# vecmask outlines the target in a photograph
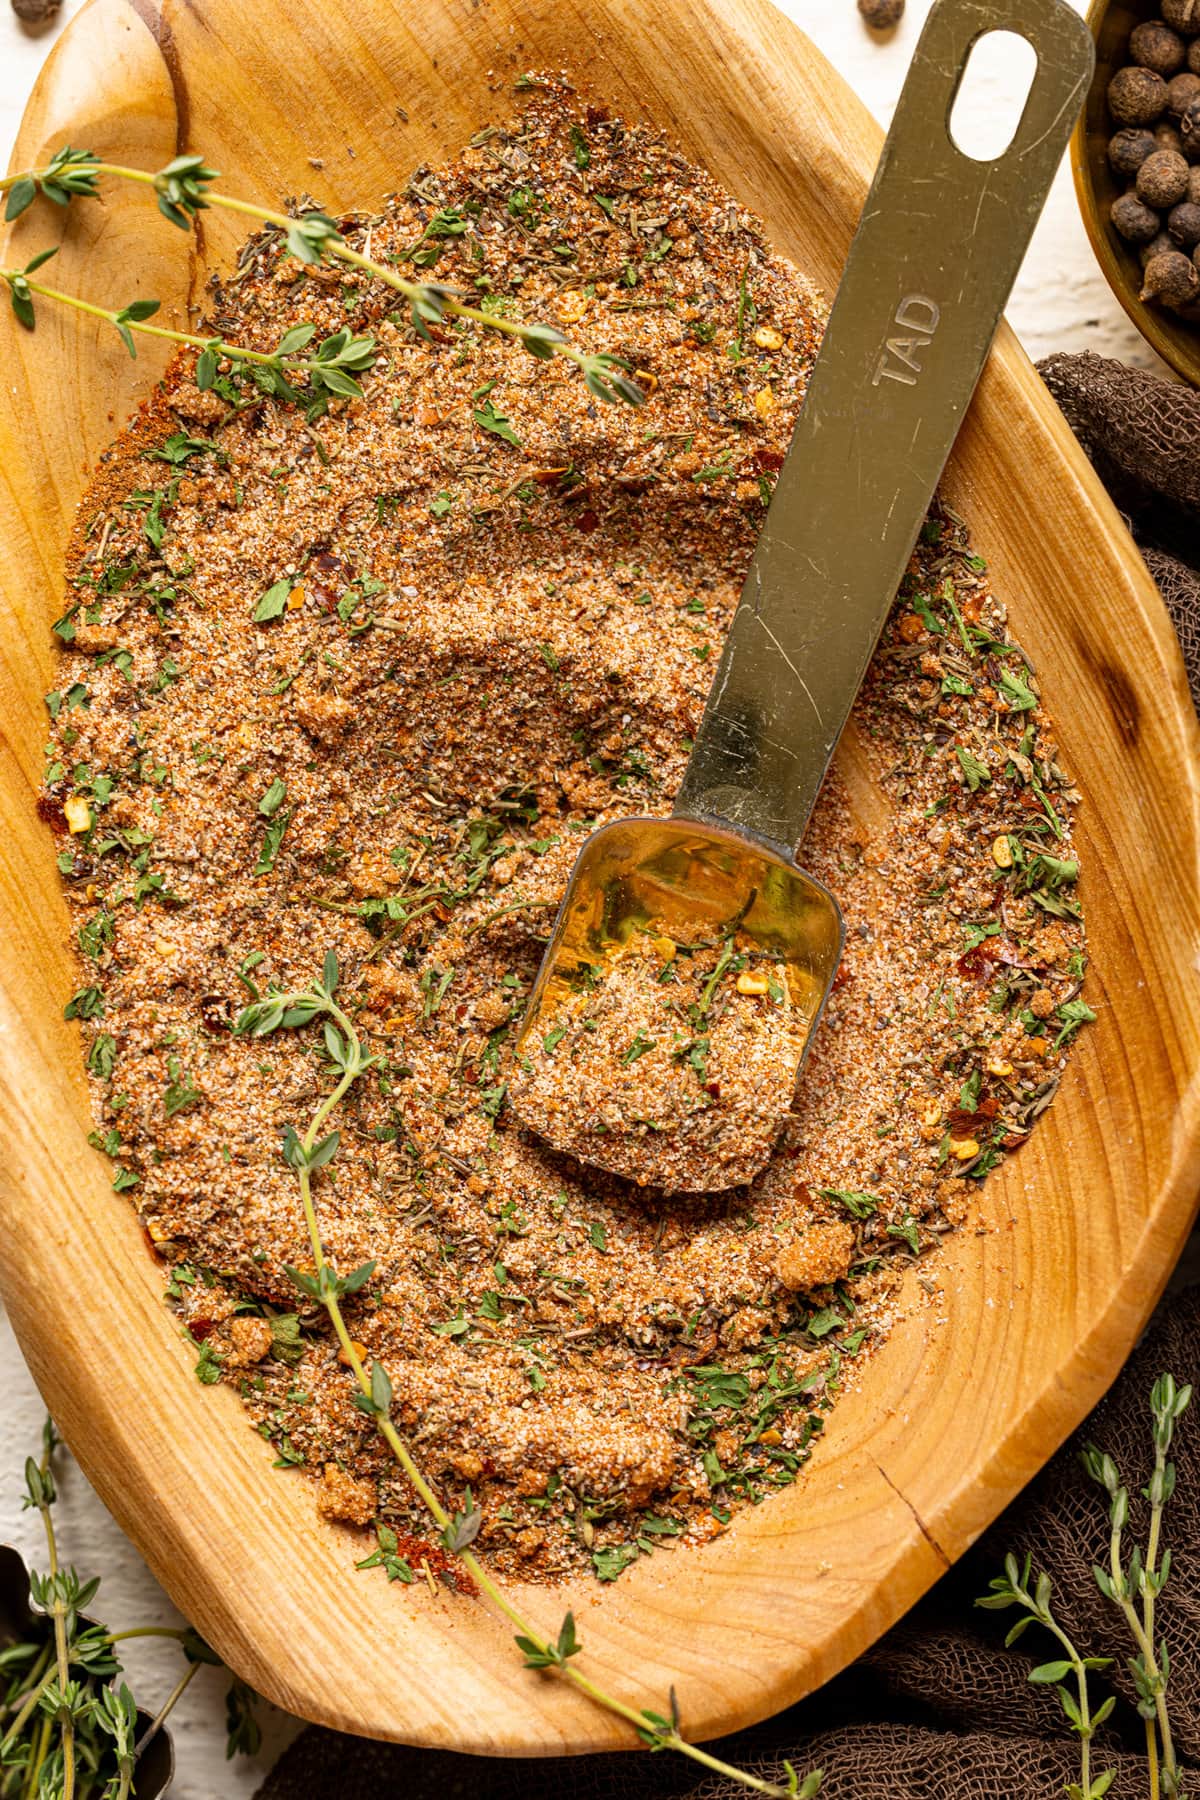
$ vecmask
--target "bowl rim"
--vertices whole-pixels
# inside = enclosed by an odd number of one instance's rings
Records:
[[[1037,666],[1067,759],[1087,797],[1085,876],[1094,942],[1105,927],[1089,990],[1101,1016],[1071,1059],[1067,1091],[1026,1150],[984,1188],[971,1229],[948,1244],[938,1306],[920,1300],[837,1409],[813,1474],[678,1567],[645,1562],[588,1605],[586,1652],[620,1689],[658,1702],[676,1680],[690,1736],[702,1741],[769,1715],[827,1680],[878,1636],[971,1544],[1099,1398],[1133,1345],[1188,1233],[1200,1186],[1200,736],[1167,612],[1116,510],[1011,332],[1004,327],[961,435],[945,492],[971,529]],[[631,1747],[627,1729],[556,1683],[519,1679],[507,1628],[484,1608],[410,1589],[396,1606],[385,1583],[352,1576],[353,1535],[316,1521],[310,1495],[279,1474],[231,1390],[198,1387],[134,1216],[87,1145],[78,1039],[57,1004],[67,994],[62,897],[43,828],[30,814],[40,778],[49,633],[78,460],[64,454],[47,472],[39,444],[96,445],[106,407],[133,409],[138,373],[107,326],[59,328],[48,313],[37,340],[13,339],[0,400],[0,800],[9,804],[0,867],[0,918],[11,933],[0,979],[0,1116],[12,1145],[0,1168],[0,1283],[37,1378],[94,1485],[181,1607],[248,1680],[286,1709],[346,1731],[496,1755],[554,1754]],[[354,163],[333,143],[322,184],[330,206],[359,204],[448,136],[461,148],[456,68],[515,75],[529,66],[570,67],[582,92],[654,120],[769,220],[774,244],[831,289],[880,144],[864,109],[795,25],[763,0],[599,0],[493,0],[464,12],[457,0],[288,0],[287,30],[269,38],[270,83],[253,84],[268,0],[89,0],[62,36],[21,124],[28,156],[94,129],[136,161],[204,144],[261,185],[264,156],[308,154],[307,70],[294,45],[334,29],[356,128],[391,119],[398,74],[428,82],[417,123],[398,141],[380,130]],[[170,312],[200,295],[208,261],[184,261],[142,200],[135,225],[117,196],[72,221],[56,281],[107,301],[114,256],[136,249]],[[479,80],[461,102],[477,127],[510,108]],[[96,1356],[94,1346],[123,1332],[154,1358]],[[545,1617],[556,1590],[523,1590]],[[220,261],[219,221],[208,222],[205,240]],[[287,1533],[289,1557],[264,1554]]]
[[[1099,63],[1071,138],[1069,154],[1077,202],[1087,236],[1110,289],[1135,327],[1156,353],[1185,381],[1200,387],[1200,322],[1194,327],[1175,325],[1138,297],[1128,278],[1123,255],[1103,215],[1103,207],[1097,187],[1094,160],[1090,150],[1088,119],[1090,103],[1104,73]],[[1091,0],[1085,19],[1099,48],[1101,29],[1111,9],[1112,0]]]

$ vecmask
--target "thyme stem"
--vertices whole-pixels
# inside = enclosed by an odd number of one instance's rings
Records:
[[[117,310],[104,307],[44,284],[17,270],[0,269],[0,281],[10,281],[19,276],[32,292],[103,320],[115,326],[120,324],[132,332],[204,351],[211,348],[215,353],[233,360],[273,367],[281,361],[277,353],[255,351],[244,347],[182,331],[150,324],[142,320],[121,316]],[[293,369],[311,371],[315,365],[314,360],[306,358],[293,363]]]
[[[792,1794],[816,1795],[819,1775],[810,1776],[801,1790],[791,1769],[785,1787],[724,1762],[683,1738],[675,1724],[656,1724],[645,1714],[607,1691],[556,1653],[553,1642],[533,1627],[468,1547],[454,1547],[448,1534],[455,1521],[415,1461],[386,1409],[374,1405],[372,1381],[346,1324],[340,1304],[335,1272],[330,1268],[323,1249],[308,1160],[317,1148],[322,1128],[370,1063],[351,1018],[333,998],[328,984],[302,994],[274,995],[259,1006],[274,1006],[279,1013],[316,998],[345,1036],[346,1050],[341,1078],[315,1111],[299,1142],[303,1153],[296,1165],[301,1202],[321,1299],[345,1360],[362,1396],[370,1402],[375,1424],[420,1500],[479,1589],[560,1676],[602,1709],[624,1720],[657,1748],[668,1748],[753,1791],[781,1800]],[[249,1019],[256,1009],[252,1008],[242,1018]]]
[[[51,1721],[48,1715],[41,1720],[37,1736],[34,1754],[31,1759],[25,1781],[23,1800],[32,1800],[37,1791],[42,1766],[45,1760],[49,1744]]]
[[[1047,1610],[1044,1622],[1063,1647],[1071,1663],[1077,1686],[1078,1702],[1081,1722],[1080,1733],[1081,1785],[1084,1796],[1091,1797],[1091,1741],[1094,1729],[1092,1724],[1086,1668],[1083,1661],[1069,1636]]]
[[[1155,1711],[1163,1755],[1163,1776],[1167,1784],[1167,1794],[1173,1797],[1178,1791],[1178,1772],[1161,1671],[1158,1664],[1153,1644],[1130,1598],[1121,1562],[1121,1527],[1114,1525],[1110,1537],[1110,1562],[1113,1585],[1118,1597],[1118,1602],[1135,1642],[1143,1657],[1146,1673],[1155,1690]],[[1152,1735],[1154,1720],[1147,1720],[1147,1724]],[[1152,1765],[1157,1777],[1157,1759],[1155,1755]]]
[[[1150,1487],[1152,1498],[1145,1567],[1148,1578],[1143,1594],[1143,1628],[1147,1643],[1153,1647],[1155,1610],[1157,1588],[1154,1579],[1157,1569],[1164,1504],[1164,1480],[1166,1468],[1166,1447],[1156,1434],[1155,1449],[1155,1468]],[[1179,1780],[1164,1685],[1158,1697],[1158,1721],[1162,1742],[1165,1776],[1171,1796],[1178,1794]],[[1151,1779],[1151,1800],[1157,1800],[1159,1785],[1157,1747],[1154,1741],[1153,1721],[1146,1720]]]
[[[123,1767],[122,1774],[123,1786],[116,1800],[123,1800],[128,1791],[128,1784],[131,1779],[134,1765],[159,1730],[198,1672],[201,1665],[194,1661],[185,1670],[151,1722],[137,1742],[128,1765],[128,1777]]]
[[[436,292],[438,316],[447,313],[485,329],[516,337],[529,348],[536,342],[543,357],[558,355],[576,364],[590,380],[604,361],[545,328],[491,314],[458,299],[442,287],[414,282],[351,247],[328,220],[329,229],[324,233],[316,260],[327,255],[382,282],[408,301],[416,317]],[[289,232],[297,219],[273,209],[212,190],[208,183],[215,171],[204,170],[201,180],[204,197],[183,207],[175,222],[186,223],[186,215],[201,206],[219,208]],[[76,162],[76,173],[92,179],[104,175],[149,187],[162,196],[164,175],[124,165],[109,163],[89,156]],[[40,182],[55,174],[53,164],[0,179],[0,194],[19,183]],[[636,384],[624,377],[609,378],[610,394],[638,405],[644,397]],[[29,283],[29,288],[115,321],[107,310],[72,302],[70,297]],[[159,329],[151,334],[205,347],[208,341]],[[273,357],[216,346],[223,354],[272,363]],[[0,277],[11,279],[12,271],[0,271]]]
[[[57,1677],[57,1668],[52,1666],[45,1669],[36,1680],[36,1684],[27,1694],[16,1715],[0,1743],[0,1753],[6,1750],[20,1734],[44,1692]],[[50,1659],[51,1653],[47,1650],[46,1661]],[[7,1781],[3,1791],[7,1792]]]
[[[37,1506],[43,1524],[47,1545],[50,1579],[53,1590],[52,1612],[57,1678],[60,1695],[59,1712],[63,1759],[63,1800],[73,1800],[75,1785],[74,1723],[67,1695],[69,1680],[69,1655],[66,1623],[67,1605],[60,1590],[57,1542],[49,1503],[44,1487],[39,1491]],[[40,1471],[44,1484],[49,1477],[51,1445],[48,1440],[41,1460]]]

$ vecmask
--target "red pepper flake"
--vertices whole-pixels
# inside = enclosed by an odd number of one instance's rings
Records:
[[[473,1597],[477,1592],[476,1585],[457,1558],[438,1544],[393,1526],[396,1533],[396,1554],[410,1564],[414,1571],[420,1572],[423,1563],[436,1578],[447,1580],[459,1592]]]
[[[37,796],[36,807],[39,818],[59,834],[65,834],[68,828],[63,803],[56,795],[43,792]]]

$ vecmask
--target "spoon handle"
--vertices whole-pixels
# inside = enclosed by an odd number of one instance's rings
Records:
[[[715,677],[675,808],[682,817],[725,824],[791,856],[801,836],[982,369],[1004,307],[1090,79],[1094,58],[1091,34],[1066,0],[937,0],[921,37],[858,227],[808,389]],[[1038,55],[1038,69],[1012,143],[996,160],[977,161],[955,146],[949,117],[971,49],[980,36],[998,28],[1025,36]]]

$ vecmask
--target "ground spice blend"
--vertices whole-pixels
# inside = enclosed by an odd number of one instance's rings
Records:
[[[71,559],[41,809],[54,830],[83,973],[67,1014],[82,1020],[100,1146],[171,1273],[168,1290],[205,1381],[232,1383],[281,1465],[312,1478],[325,1515],[376,1530],[387,1575],[453,1579],[418,1503],[361,1412],[324,1320],[285,1272],[310,1265],[295,1177],[280,1153],[285,1126],[302,1126],[334,1083],[319,1031],[233,1037],[238,1012],[257,995],[306,987],[336,952],[343,999],[378,1062],[340,1111],[341,1150],[315,1186],[325,1243],[341,1269],[375,1261],[373,1278],[345,1303],[355,1337],[390,1373],[397,1420],[449,1504],[469,1494],[484,1516],[475,1548],[503,1573],[599,1576],[724,1531],[738,1507],[796,1479],[838,1390],[890,1323],[900,1274],[967,1214],[972,1185],[1022,1142],[1053,1095],[1072,1036],[1088,1016],[1067,780],[1030,671],[955,517],[931,515],[805,843],[804,863],[840,897],[849,945],[800,1093],[768,1168],[754,1183],[708,1199],[642,1190],[545,1150],[506,1105],[514,1034],[581,836],[609,817],[668,813],[819,339],[821,302],[732,199],[653,132],[576,106],[562,87],[527,81],[526,109],[513,129],[483,131],[449,169],[423,172],[379,214],[343,223],[353,243],[624,358],[648,396],[642,409],[600,406],[573,373],[448,319],[422,342],[382,288],[343,268],[301,267],[271,231],[253,239],[212,297],[212,330],[265,349],[296,323],[374,333],[380,351],[361,400],[281,404],[238,367],[199,392],[188,356],[102,462],[82,509]]]

